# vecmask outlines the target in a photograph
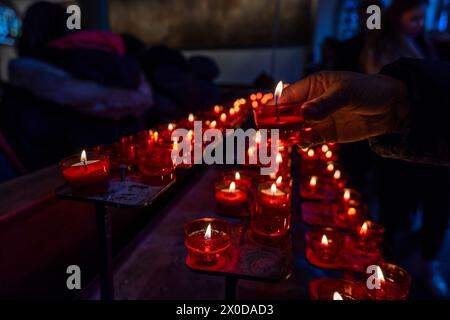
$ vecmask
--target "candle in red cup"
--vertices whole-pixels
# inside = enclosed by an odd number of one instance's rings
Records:
[[[175,179],[175,173],[174,175],[175,167],[172,157],[172,151],[171,149],[155,147],[147,150],[140,151],[138,158],[138,166],[143,178],[144,182],[151,185],[160,186],[165,185]]]
[[[241,187],[246,190],[250,189],[250,188],[252,184],[252,180],[251,176],[243,172],[235,171],[229,171],[223,174],[223,181],[229,184],[230,183],[234,181],[237,187]]]
[[[275,105],[267,105],[257,106],[253,109],[255,121],[258,128],[269,129],[280,129],[280,138],[291,144],[300,143],[300,132],[304,119],[301,107],[301,103],[295,103],[279,104],[278,101],[282,94],[283,88],[283,84],[280,80],[275,90]]]
[[[188,252],[188,258],[195,264],[204,264],[211,265],[215,264],[228,253],[231,243],[229,227],[227,222],[221,219],[205,218],[195,220],[185,225],[185,246]]]
[[[248,195],[245,188],[242,186],[237,186],[235,181],[227,182],[219,181],[215,186],[215,197],[217,204],[216,208],[216,212],[221,215],[228,216],[240,216],[246,213]]]
[[[261,183],[258,187],[256,204],[251,216],[250,227],[255,239],[259,239],[263,240],[281,237],[287,234],[290,229],[291,221],[291,207],[290,188],[283,185],[277,186],[277,183]]]
[[[346,188],[336,193],[337,218],[344,222],[350,226],[355,226],[360,224],[363,220],[365,214],[364,210],[365,206],[362,202],[362,196],[358,191],[351,189]]]
[[[358,282],[347,280],[331,278],[324,278],[322,279],[315,279],[310,282],[310,295],[312,300],[367,300],[368,296],[363,284]]]
[[[371,251],[378,250],[383,240],[384,230],[383,226],[372,221],[365,221],[362,225],[356,227],[355,231],[354,238],[356,242],[356,247],[361,250],[366,252]]]
[[[338,231],[331,228],[323,228],[321,229],[313,230],[308,233],[308,243],[316,258],[323,262],[332,263],[339,257],[344,247],[345,237],[342,233]]]
[[[376,266],[375,273],[370,275],[375,278],[368,279],[367,291],[370,297],[376,300],[406,300],[408,296],[411,283],[411,277],[407,271],[393,264],[383,262]]]
[[[64,178],[71,186],[78,187],[88,186],[106,183],[110,172],[110,164],[109,157],[101,153],[87,152],[83,150],[81,155],[75,155],[65,159],[60,162],[60,168]]]

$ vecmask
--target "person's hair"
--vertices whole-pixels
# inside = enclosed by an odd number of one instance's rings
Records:
[[[64,7],[58,4],[42,1],[32,5],[27,9],[22,26],[22,32],[17,45],[19,56],[31,56],[41,49],[46,46],[48,42],[63,36],[69,32],[66,25],[67,16]]]

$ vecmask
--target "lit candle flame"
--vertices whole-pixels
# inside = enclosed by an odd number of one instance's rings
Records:
[[[317,176],[312,176],[310,179],[310,183],[309,183],[311,187],[315,187],[317,184],[317,180],[318,180]]]
[[[237,114],[240,110],[240,107],[241,106],[238,105],[234,106],[234,109]]]
[[[235,192],[236,188],[236,185],[234,181],[232,183],[231,181],[229,188],[229,192]]]
[[[357,212],[355,208],[353,207],[352,207],[348,209],[347,213],[349,216],[353,216],[356,215],[356,211]]]
[[[328,246],[329,242],[327,236],[324,234],[321,239],[321,244],[324,246]]]
[[[325,153],[330,150],[329,149],[328,145],[322,145],[321,150],[323,150],[321,151]]]
[[[361,236],[363,236],[367,235],[368,229],[368,223],[366,222],[364,222],[361,228],[359,233],[360,233]]]
[[[344,192],[343,198],[345,201],[349,201],[350,199],[351,193],[350,195],[350,190],[346,189]]]
[[[225,122],[227,118],[227,117],[226,113],[222,113],[220,117],[220,120],[223,122]]]
[[[330,150],[326,152],[325,157],[327,158],[331,158],[333,154],[331,150]]]
[[[278,185],[280,185],[282,182],[282,176],[281,176],[277,178],[276,183]]]
[[[229,113],[232,117],[235,113],[235,109],[234,108],[230,108],[229,111]]]
[[[383,273],[380,267],[378,266],[377,265],[375,275],[376,281],[377,279],[380,283],[385,281],[385,278]]]
[[[189,114],[188,119],[189,122],[193,122],[194,120],[194,116],[191,112],[191,114]]]
[[[332,171],[334,170],[334,164],[332,163],[328,163],[327,166],[327,170],[331,172]]]
[[[171,131],[174,129],[174,124],[170,123],[168,126],[168,130]]]
[[[258,130],[256,133],[255,138],[255,142],[258,144],[262,143],[261,142],[261,132]]]
[[[251,147],[250,147],[247,152],[249,157],[252,157],[254,153],[254,149]]]
[[[277,191],[277,188],[275,183],[271,185],[271,189],[272,195],[275,195]]]
[[[270,173],[269,177],[273,180],[274,179],[276,179],[276,173]]]
[[[215,128],[217,123],[214,119],[210,124],[210,128]]]
[[[315,151],[313,149],[309,149],[307,153],[307,154],[309,157],[313,157],[315,155]]]
[[[333,178],[336,179],[336,180],[341,178],[341,172],[340,170],[336,170],[334,173]]]
[[[333,300],[343,300],[343,298],[336,290],[333,295]]]
[[[204,239],[207,240],[211,240],[211,236],[212,232],[211,224],[208,224],[207,228],[205,232]]]
[[[240,174],[241,173],[237,172],[235,174],[235,180],[240,180],[241,176],[240,178]]]
[[[215,106],[214,107],[214,111],[215,113],[219,113],[221,111],[221,107],[217,105]]]
[[[282,163],[283,161],[281,154],[282,153],[278,153],[276,157],[276,163]]]
[[[81,162],[85,165],[86,165],[87,159],[86,151],[84,150],[83,150],[80,157],[80,162]]]
[[[158,138],[159,135],[157,131],[156,130],[153,134],[153,138],[155,142],[159,139]]]
[[[277,105],[280,97],[281,97],[283,90],[283,83],[281,80],[277,85],[275,91],[275,99]]]

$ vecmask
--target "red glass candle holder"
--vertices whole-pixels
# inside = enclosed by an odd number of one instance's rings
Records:
[[[335,193],[335,187],[330,180],[322,176],[312,175],[313,176],[308,176],[303,179],[301,184],[300,193],[301,197],[306,199],[325,200],[333,200]]]
[[[295,144],[300,142],[300,133],[304,120],[303,113],[301,107],[301,103],[292,103],[288,104],[270,105],[259,106],[253,109],[256,126],[260,129],[280,129],[280,139],[290,144]]]
[[[289,187],[281,185],[277,187],[276,183],[262,183],[258,185],[257,198],[254,209],[252,212],[250,223],[250,227],[255,239],[267,239],[285,236],[289,232],[291,223],[291,191]]]
[[[310,295],[312,300],[366,300],[369,298],[365,289],[362,283],[347,280],[339,279],[328,279],[315,279],[310,282]]]
[[[214,265],[225,258],[231,245],[230,230],[228,223],[222,219],[206,218],[196,219],[185,225],[184,229],[185,233],[185,246],[188,252],[188,257],[193,264],[201,264]]]
[[[400,267],[390,263],[379,263],[375,273],[375,281],[371,284],[379,288],[375,287],[371,289],[367,286],[366,290],[371,298],[377,300],[404,300],[408,299],[411,282],[411,277],[407,271]]]
[[[362,197],[361,193],[355,190],[346,188],[347,189],[341,189],[336,192],[336,201],[337,219],[349,226],[357,226],[364,221],[366,208],[365,204],[362,201]]]
[[[61,172],[64,178],[69,184],[73,188],[81,190],[83,189],[87,190],[88,188],[99,192],[105,191],[110,173],[110,161],[108,156],[104,154],[92,152],[85,153],[84,150],[81,155],[74,155],[63,160],[59,164]]]
[[[322,229],[313,230],[308,233],[308,238],[307,240],[314,255],[319,261],[325,262],[331,264],[340,256],[345,245],[345,235],[338,231],[334,229],[330,228],[320,228]]]
[[[175,167],[172,158],[172,150],[163,148],[150,148],[152,149],[140,151],[138,158],[138,166],[143,178],[144,182],[150,185],[160,186],[165,185],[175,179],[175,173],[174,175]]]
[[[243,186],[239,186],[233,181],[220,181],[215,184],[216,213],[225,216],[239,217],[245,215],[249,211],[247,210],[248,204],[248,198],[247,189],[243,188]]]
[[[234,181],[237,187],[240,188],[247,190],[251,188],[253,181],[252,177],[248,174],[244,172],[235,170],[230,171],[224,172],[223,177],[223,181],[229,185],[230,183]]]
[[[354,229],[354,233],[353,240],[354,238],[355,247],[360,250],[367,252],[377,250],[380,246],[383,240],[384,232],[384,228],[383,226],[372,221],[365,221],[362,225],[358,226]]]

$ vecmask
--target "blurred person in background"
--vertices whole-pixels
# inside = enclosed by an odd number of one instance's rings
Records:
[[[398,257],[401,253],[413,253],[404,248],[420,246],[419,255],[412,260],[425,288],[438,297],[448,297],[449,292],[447,284],[436,262],[437,256],[445,238],[449,216],[448,207],[449,186],[448,181],[448,168],[423,164],[407,163],[401,161],[377,157],[376,162],[379,175],[379,183],[377,195],[379,196],[379,208],[381,223],[385,224],[388,253],[394,257]],[[360,60],[364,71],[369,74],[376,74],[386,65],[394,62],[400,58],[436,59],[436,55],[424,26],[425,17],[428,0],[393,0],[391,5],[382,13],[382,28],[368,35]]]
[[[120,36],[109,32],[85,31],[72,32],[67,29],[66,24],[67,15],[64,7],[54,3],[38,2],[29,7],[24,17],[22,33],[17,46],[19,58],[10,62],[9,70],[9,81],[1,105],[0,125],[8,141],[29,172],[56,162],[72,153],[77,153],[83,148],[112,142],[143,127],[140,119],[153,105],[152,91],[144,77],[137,59],[126,55],[124,41]]]

